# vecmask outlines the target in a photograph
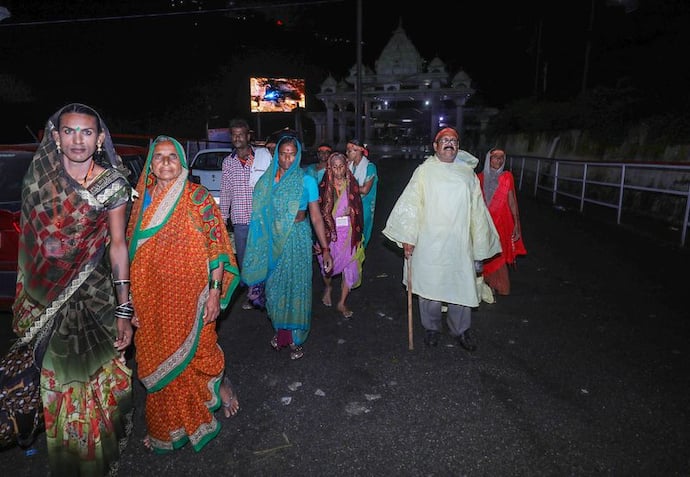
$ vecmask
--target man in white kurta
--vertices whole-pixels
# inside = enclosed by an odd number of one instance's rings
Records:
[[[499,237],[484,201],[479,181],[474,171],[479,159],[459,149],[459,136],[454,128],[444,128],[437,134],[433,144],[435,154],[427,158],[415,171],[392,210],[383,231],[384,235],[404,249],[403,284],[407,285],[407,267],[411,264],[411,291],[419,297],[420,318],[426,331],[425,344],[436,347],[442,326],[441,305],[448,304],[447,322],[450,333],[465,350],[473,351],[477,348],[470,330],[472,308],[479,305],[476,283],[475,262],[494,256],[501,251]]]

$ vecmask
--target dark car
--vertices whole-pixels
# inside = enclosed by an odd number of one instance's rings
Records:
[[[19,229],[19,219],[21,204],[21,193],[22,181],[38,145],[34,143],[27,144],[0,145],[0,310],[5,311],[9,310],[14,300],[16,285],[17,264]],[[136,184],[145,163],[148,148],[139,146],[122,144],[115,144],[115,149],[130,172],[128,179],[132,185]]]

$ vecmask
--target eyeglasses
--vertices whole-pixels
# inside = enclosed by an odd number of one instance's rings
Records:
[[[445,145],[449,144],[454,145],[458,145],[459,143],[458,139],[445,137],[438,140],[438,144]]]

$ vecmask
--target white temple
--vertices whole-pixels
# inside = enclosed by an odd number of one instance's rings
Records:
[[[479,108],[467,108],[466,103],[475,92],[471,85],[471,79],[462,69],[451,76],[442,60],[437,57],[426,63],[399,24],[375,63],[375,71],[362,64],[362,141],[368,144],[370,150],[384,155],[389,151],[399,154],[401,150],[412,155],[429,153],[434,133],[442,126],[454,126],[460,131],[463,150],[468,143],[483,143],[483,132],[491,116],[497,113],[496,109]],[[315,96],[325,105],[326,112],[310,112],[309,116],[315,123],[315,144],[327,142],[342,150],[347,140],[355,137],[355,116],[357,69],[356,65],[351,68],[348,77],[339,82],[330,75],[321,86],[321,92]]]

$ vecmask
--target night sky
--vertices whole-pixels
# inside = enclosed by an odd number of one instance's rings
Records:
[[[356,0],[335,0],[294,2],[246,0],[228,1],[96,1],[0,0],[13,16],[0,22],[0,82],[0,104],[24,102],[27,88],[31,106],[23,109],[40,116],[39,126],[52,111],[68,101],[83,101],[131,118],[150,119],[201,95],[209,105],[209,117],[218,103],[238,104],[232,113],[242,114],[247,109],[244,98],[237,93],[248,75],[306,76],[308,93],[314,94],[329,72],[340,80],[356,62]],[[534,94],[556,100],[572,98],[581,91],[589,26],[592,26],[588,86],[635,87],[668,101],[675,93],[684,95],[689,79],[687,62],[679,56],[682,45],[687,45],[690,8],[684,0],[637,0],[627,9],[614,0],[505,2],[494,0],[470,2],[419,2],[407,7],[402,2],[363,0],[363,63],[373,69],[375,61],[399,23],[427,61],[438,55],[453,73],[462,67],[473,80],[477,102],[497,107]],[[17,80],[23,88],[7,87],[7,77]],[[0,141],[17,140],[1,136]]]

